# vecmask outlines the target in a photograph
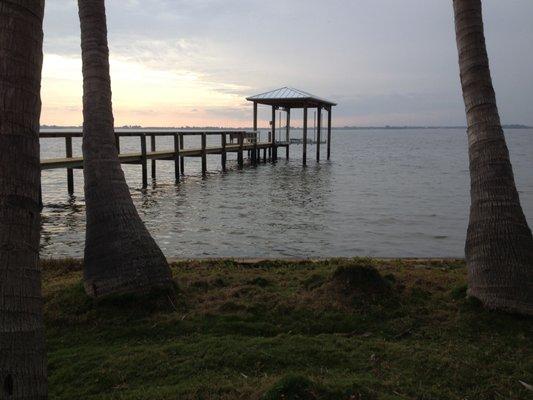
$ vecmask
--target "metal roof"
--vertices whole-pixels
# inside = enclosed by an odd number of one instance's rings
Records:
[[[289,87],[285,87],[246,98],[246,100],[264,104],[296,108],[316,106],[336,106],[337,104],[330,101],[300,90]]]

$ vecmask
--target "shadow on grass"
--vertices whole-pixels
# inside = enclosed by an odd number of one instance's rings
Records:
[[[262,400],[373,400],[377,398],[372,392],[365,388],[354,386],[343,391],[331,389],[323,385],[317,383],[301,375],[286,375],[271,386],[262,396]]]
[[[171,289],[155,289],[142,293],[128,293],[108,296],[96,299],[86,295],[82,281],[54,293],[47,301],[47,316],[58,322],[79,322],[89,319],[100,319],[104,320],[117,319],[136,319],[148,317],[155,313],[167,313],[176,311],[182,305],[181,294],[176,284]]]

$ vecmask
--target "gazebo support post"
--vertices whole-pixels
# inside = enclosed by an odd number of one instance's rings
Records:
[[[291,110],[292,109],[288,108],[286,110],[286,115],[287,119],[286,124],[286,158],[288,161],[289,157],[289,152],[290,132],[290,128],[291,114]]]
[[[252,162],[254,166],[257,162],[257,101],[254,101],[254,117],[253,128],[255,133],[256,131],[255,138],[256,138],[255,141],[256,145],[253,150],[252,158]]]
[[[272,161],[277,161],[277,156],[276,137],[275,131],[276,129],[276,107],[272,105]]]
[[[254,165],[258,164],[257,163],[258,155],[257,144],[258,138],[257,133],[258,113],[258,106],[257,102],[253,102],[253,129],[255,133],[255,147],[254,145],[252,160]]]
[[[321,106],[317,106],[317,136],[316,141],[317,139],[316,146],[316,161],[319,162],[320,160],[320,152],[321,132]]]
[[[307,153],[307,135],[308,115],[308,108],[304,106],[303,113],[303,163],[304,167],[306,165]]]
[[[327,158],[328,162],[330,160],[331,148],[331,132],[332,114],[331,116],[332,111],[332,107],[330,106],[328,109],[328,119],[327,138]]]

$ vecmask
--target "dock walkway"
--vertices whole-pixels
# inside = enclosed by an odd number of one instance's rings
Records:
[[[255,165],[261,161],[261,149],[263,152],[262,157],[263,163],[268,160],[277,161],[278,147],[286,148],[286,156],[289,157],[289,150],[290,142],[276,141],[270,133],[267,141],[258,141],[258,131],[120,131],[116,131],[116,141],[120,162],[124,164],[138,164],[142,166],[142,176],[143,188],[147,187],[148,183],[147,164],[151,162],[152,179],[156,178],[156,161],[175,161],[175,178],[177,182],[184,173],[184,157],[198,157],[202,159],[202,174],[207,175],[207,155],[220,155],[222,170],[226,172],[227,153],[237,153],[237,162],[239,169],[244,167],[244,151],[248,154],[251,164]],[[40,138],[65,138],[65,157],[46,159],[41,160],[41,170],[62,169],[67,169],[67,184],[69,195],[74,193],[73,169],[83,168],[83,157],[74,157],[72,149],[72,139],[76,137],[83,137],[81,132],[56,131],[52,132],[40,132]],[[140,137],[140,152],[120,153],[120,137]],[[156,137],[174,137],[174,145],[173,149],[157,150],[156,143]],[[201,146],[193,148],[184,148],[184,136],[197,136],[201,138]],[[207,136],[216,136],[220,136],[220,146],[207,146]],[[147,137],[150,137],[150,150],[147,150]],[[238,143],[232,143],[236,137]],[[229,134],[230,142],[226,142]]]

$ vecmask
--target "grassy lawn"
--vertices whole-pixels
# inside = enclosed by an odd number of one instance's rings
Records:
[[[172,264],[177,287],[175,293],[153,293],[140,296],[123,296],[96,302],[85,296],[81,283],[81,265],[75,261],[43,261],[45,312],[48,346],[50,399],[417,399],[421,400],[464,399],[527,399],[533,397],[519,381],[533,384],[533,319],[487,312],[474,301],[465,297],[465,269],[462,261],[384,261],[365,259],[315,262],[286,262],[278,261],[241,264],[233,261],[192,261]]]

